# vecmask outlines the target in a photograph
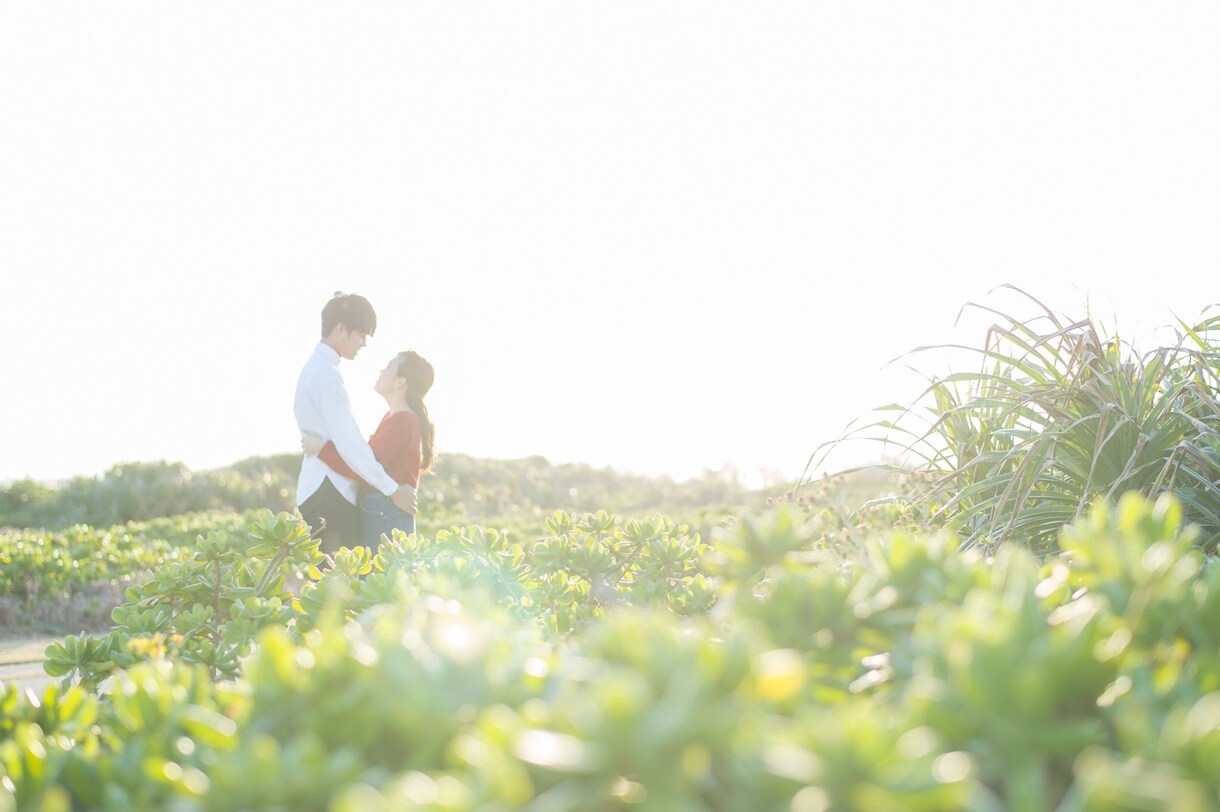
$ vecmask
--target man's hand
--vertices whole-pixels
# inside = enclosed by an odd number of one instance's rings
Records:
[[[303,431],[301,445],[306,456],[316,456],[322,449],[325,445],[325,441],[319,436],[307,431]]]
[[[411,516],[415,515],[417,507],[417,494],[416,489],[409,484],[403,483],[390,497],[391,501],[400,509]]]

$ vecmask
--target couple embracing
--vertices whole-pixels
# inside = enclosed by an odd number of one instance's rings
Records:
[[[342,546],[364,545],[375,551],[382,537],[395,529],[414,533],[419,476],[432,466],[434,429],[423,401],[435,378],[431,365],[415,351],[400,352],[391,359],[378,378],[374,389],[386,400],[388,411],[367,443],[356,423],[338,366],[341,359],[352,360],[376,330],[376,314],[368,300],[359,295],[336,293],[321,311],[321,341],[301,371],[296,388],[294,410],[305,453],[298,482],[296,500],[302,517],[321,541],[321,552],[332,553]]]

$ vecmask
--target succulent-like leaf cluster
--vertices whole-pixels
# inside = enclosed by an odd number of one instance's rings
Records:
[[[132,594],[137,610],[166,611],[171,622],[138,639],[138,662],[115,668],[100,694],[58,684],[32,703],[11,688],[0,691],[0,809],[351,810],[621,809],[711,810],[875,809],[1093,812],[1150,809],[1209,810],[1220,797],[1220,572],[1205,559],[1176,502],[1128,495],[1115,507],[1100,505],[1062,534],[1062,553],[1044,561],[1013,545],[988,558],[937,531],[875,529],[846,555],[791,509],[751,519],[685,559],[669,546],[680,529],[660,517],[627,524],[608,516],[551,516],[551,535],[529,546],[468,528],[433,539],[397,536],[370,558],[353,552],[321,567],[312,545],[294,535],[292,517],[265,520],[251,542],[212,537],[185,571]],[[209,568],[238,552],[251,564],[235,581],[272,586],[267,563],[316,568],[290,615],[263,592],[206,603]],[[226,647],[221,622],[260,625],[234,676],[188,651],[196,640]],[[703,581],[710,597],[702,611],[683,611],[641,581]],[[111,653],[77,637],[60,642],[57,671]],[[593,591],[600,578],[622,599],[602,600]]]

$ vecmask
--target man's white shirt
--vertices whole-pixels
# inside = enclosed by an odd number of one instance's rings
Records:
[[[320,342],[300,373],[295,394],[294,411],[298,427],[333,442],[343,460],[366,482],[387,496],[392,495],[400,486],[378,462],[355,421],[343,380],[338,368],[340,357],[332,347]],[[298,481],[296,501],[299,506],[316,491],[328,477],[337,490],[352,504],[357,504],[357,482],[335,472],[316,456],[305,456]]]

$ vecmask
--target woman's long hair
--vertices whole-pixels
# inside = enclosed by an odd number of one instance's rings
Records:
[[[421,459],[420,474],[425,473],[431,469],[435,457],[434,446],[435,427],[429,420],[427,408],[423,399],[434,383],[434,370],[430,363],[416,352],[412,350],[403,352],[398,355],[398,376],[406,380],[408,387],[406,398],[407,404],[418,417],[421,429]]]

